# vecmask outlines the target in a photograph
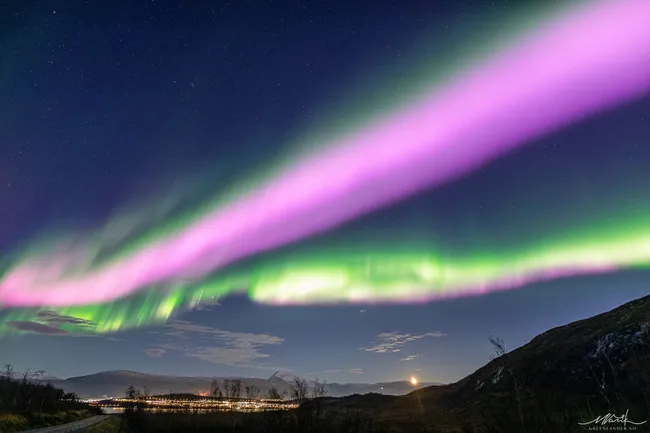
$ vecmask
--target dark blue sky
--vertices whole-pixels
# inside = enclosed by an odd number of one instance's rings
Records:
[[[194,181],[197,198],[221,190],[250,173],[262,172],[273,159],[288,152],[290,140],[342,112],[353,112],[363,89],[399,88],[392,80],[409,70],[415,52],[448,59],[447,48],[462,51],[467,34],[513,12],[508,2],[408,1],[377,0],[372,2],[286,1],[215,2],[150,1],[134,2],[10,2],[0,6],[0,217],[0,253],[8,256],[25,241],[59,227],[95,228],[126,203],[163,196],[181,182]],[[413,374],[424,380],[449,382],[467,375],[490,359],[489,333],[502,337],[511,348],[521,345],[548,328],[596,314],[648,293],[649,272],[638,270],[603,276],[560,280],[491,295],[416,305],[387,306],[275,307],[257,305],[240,296],[226,299],[218,306],[184,314],[167,327],[149,327],[96,338],[26,334],[0,340],[0,361],[65,377],[112,369],[128,369],[169,374],[269,376],[276,367],[333,381],[403,380]],[[422,194],[314,239],[313,244],[334,242],[342,248],[358,239],[383,241],[432,235],[451,252],[487,245],[493,250],[588,224],[600,216],[650,204],[650,196],[644,187],[650,179],[650,102],[647,98],[549,136],[456,183]],[[212,348],[198,354],[192,345]]]

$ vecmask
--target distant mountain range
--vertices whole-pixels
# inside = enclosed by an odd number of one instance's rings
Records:
[[[127,370],[116,370],[65,379],[47,378],[40,379],[69,392],[74,392],[82,398],[119,397],[123,396],[127,387],[133,386],[142,390],[146,387],[148,392],[152,395],[173,393],[178,394],[189,393],[196,394],[209,392],[214,377],[201,377],[160,375],[150,374]],[[371,383],[328,383],[326,387],[328,395],[337,397],[355,394],[376,393],[391,395],[401,395],[422,387],[433,385],[436,383],[422,383],[415,387],[406,381]],[[257,387],[264,396],[272,387],[281,392],[290,390],[293,377],[282,377],[277,372],[267,379],[257,378],[233,377],[229,378],[242,380],[242,386],[251,385]]]

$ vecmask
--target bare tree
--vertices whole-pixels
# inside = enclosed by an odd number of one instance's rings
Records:
[[[231,396],[233,399],[237,399],[241,398],[242,388],[242,381],[239,379],[233,379],[231,383]]]
[[[146,399],[150,398],[149,397],[149,390],[147,386],[144,386],[143,391],[144,389],[144,393],[143,397]]]
[[[137,398],[138,394],[139,394],[135,387],[132,385],[130,385],[125,391],[125,397],[132,400]]]
[[[327,395],[326,386],[326,381],[321,382],[316,376],[315,381],[312,390],[312,397],[315,398],[324,397]]]
[[[4,365],[4,372],[3,374],[6,380],[8,381],[14,378],[14,370],[12,364],[8,363]]]
[[[259,388],[253,385],[246,385],[244,388],[244,393],[247,399],[255,399],[259,396],[260,392]]]
[[[224,395],[226,398],[230,398],[231,396],[231,380],[226,378],[224,378],[222,384],[223,382],[223,391]]]
[[[32,370],[28,368],[29,369],[26,369],[22,376],[21,383],[24,385],[31,383],[32,379],[34,376],[34,374]]]
[[[490,358],[495,359],[503,357],[503,367],[512,380],[517,404],[517,409],[522,432],[526,433],[522,403],[522,394],[519,382],[518,383],[517,377],[511,366],[506,346],[504,342],[501,338],[490,335],[489,340],[492,345],[494,350],[494,355]]]
[[[268,392],[267,394],[267,398],[270,400],[279,400],[283,399],[283,397],[281,393],[274,387],[271,387]]]
[[[304,379],[298,378],[296,377],[291,385],[291,398],[301,404],[306,401],[308,396],[309,388],[308,382]]]
[[[12,397],[11,396],[11,388],[10,383],[13,378],[13,366],[9,363],[4,364],[4,370],[3,375],[6,382],[6,386],[4,392],[0,394],[0,398],[4,404],[5,401],[10,401]],[[14,398],[15,401],[15,395]]]
[[[322,402],[320,398],[327,396],[326,385],[326,381],[321,382],[316,376],[313,386],[312,391],[312,396],[315,400],[315,415],[318,419],[321,415],[321,408]]]
[[[24,372],[20,381],[19,392],[21,403],[26,411],[29,408],[35,391],[32,386],[32,379],[34,376],[33,370],[28,368]]]
[[[216,397],[219,398],[223,397],[223,394],[220,387],[218,379],[215,377],[212,382],[211,385],[210,394],[212,397]]]

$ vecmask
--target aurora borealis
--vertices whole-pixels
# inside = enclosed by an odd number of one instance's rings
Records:
[[[111,301],[154,285],[172,285],[171,294],[162,294],[156,313],[143,315],[166,317],[181,300],[201,295],[189,295],[177,279],[199,279],[236,259],[277,247],[332,227],[418,190],[462,175],[538,135],[642,93],[650,87],[648,80],[650,34],[639,8],[648,7],[643,1],[599,2],[569,11],[530,35],[455,81],[443,85],[432,95],[404,111],[392,115],[280,171],[276,177],[233,202],[209,212],[175,234],[155,239],[133,252],[80,271],[79,255],[86,262],[87,250],[75,251],[18,263],[5,272],[0,288],[2,304],[12,307],[60,307]],[[635,233],[635,243],[624,237],[604,240],[600,251],[581,244],[523,255],[516,251],[509,260],[485,261],[480,259],[440,264],[438,260],[426,257],[367,259],[386,281],[362,277],[346,263],[323,266],[295,264],[296,269],[284,276],[247,281],[252,299],[264,302],[376,301],[412,301],[486,291],[500,287],[519,286],[531,281],[575,274],[605,271],[646,262],[644,238]],[[217,275],[216,282],[200,281],[201,286],[218,287],[217,296],[237,288]],[[594,44],[586,29],[596,26],[604,36],[602,44]],[[317,180],[336,169],[337,175],[324,183]],[[517,86],[511,86],[514,76],[519,77]],[[194,288],[204,294],[209,288]]]
[[[491,52],[467,60],[467,67],[443,81],[430,83],[426,93],[385,111],[357,127],[347,125],[345,134],[301,133],[302,137],[318,137],[319,142],[299,143],[300,155],[273,157],[267,174],[243,171],[236,182],[211,193],[206,201],[181,217],[163,214],[158,223],[141,230],[138,221],[150,219],[145,206],[141,215],[124,214],[108,222],[102,230],[65,233],[46,242],[36,242],[19,254],[13,254],[0,279],[0,304],[7,308],[3,322],[34,321],[43,309],[89,322],[61,324],[65,332],[106,333],[163,322],[203,301],[243,292],[255,302],[273,305],[412,303],[490,293],[497,290],[519,288],[533,282],[647,266],[650,262],[650,234],[646,223],[649,209],[619,207],[606,218],[575,219],[570,232],[543,228],[523,241],[502,247],[492,243],[454,251],[426,232],[416,246],[400,239],[382,243],[380,234],[366,236],[380,240],[360,246],[348,245],[345,238],[334,245],[300,246],[300,242],[410,197],[474,174],[504,155],[570,125],[640,97],[650,89],[650,31],[646,17],[650,15],[650,4],[640,0],[577,2],[574,9],[561,8]],[[297,244],[298,253],[276,249]],[[593,28],[598,28],[598,43],[594,43]],[[412,75],[427,75],[420,69]]]
[[[56,312],[65,316],[76,317],[98,324],[96,328],[69,325],[67,330],[110,332],[151,323],[164,322],[177,310],[190,308],[198,302],[223,297],[244,288],[251,299],[269,304],[354,303],[358,304],[420,302],[453,297],[484,294],[495,290],[521,287],[530,283],[564,277],[612,272],[620,269],[650,266],[650,233],[644,233],[638,217],[637,221],[620,221],[625,230],[611,230],[608,234],[597,227],[577,238],[544,243],[536,248],[475,257],[457,258],[436,257],[434,252],[391,252],[379,253],[372,251],[347,255],[334,252],[288,256],[281,260],[269,260],[251,268],[223,276],[218,271],[212,279],[202,280],[194,285],[180,284],[161,293],[160,288],[149,289],[145,294],[105,305],[56,308]],[[19,310],[7,316],[7,320],[29,320],[38,314],[38,310]]]

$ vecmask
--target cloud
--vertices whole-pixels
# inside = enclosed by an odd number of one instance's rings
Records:
[[[388,333],[382,333],[377,336],[373,346],[367,347],[360,347],[359,350],[377,353],[398,352],[400,348],[408,343],[416,341],[424,338],[441,337],[446,336],[446,334],[439,332],[432,332],[421,334],[400,333],[396,332],[390,332]]]
[[[159,358],[164,354],[166,353],[166,350],[158,348],[148,348],[150,349],[145,349],[144,352],[148,357],[153,358]]]
[[[359,375],[364,373],[362,368],[353,368],[349,369],[337,369],[327,370],[318,372],[306,373],[309,375],[316,375],[335,374],[352,375]]]
[[[419,354],[415,354],[417,355],[410,355],[404,358],[401,358],[400,361],[405,362],[412,361],[417,357],[422,356]]]
[[[89,320],[84,319],[72,316],[62,315],[54,311],[44,310],[46,311],[40,311],[36,316],[37,321],[46,323],[53,326],[70,325],[77,327],[86,328],[91,328],[95,327],[95,323]]]
[[[274,335],[234,332],[200,325],[185,321],[175,321],[165,326],[165,330],[159,333],[162,340],[160,346],[163,350],[183,352],[185,356],[202,360],[216,364],[225,365],[267,368],[257,363],[262,359],[270,358],[268,354],[261,351],[264,346],[280,345],[285,340]]]
[[[190,305],[189,309],[193,311],[211,311],[214,307],[221,306],[221,304],[219,300],[215,298],[215,299],[204,300],[198,299],[193,300]]]
[[[36,322],[32,321],[9,321],[4,323],[6,325],[20,331],[25,332],[42,334],[51,335],[68,335],[68,332],[66,331],[50,325]]]
[[[6,326],[12,327],[16,330],[23,332],[36,333],[47,335],[54,335],[74,337],[103,338],[105,335],[94,333],[96,324],[92,321],[77,317],[62,315],[54,311],[48,310],[44,310],[35,314],[30,320],[10,321],[4,322]]]

